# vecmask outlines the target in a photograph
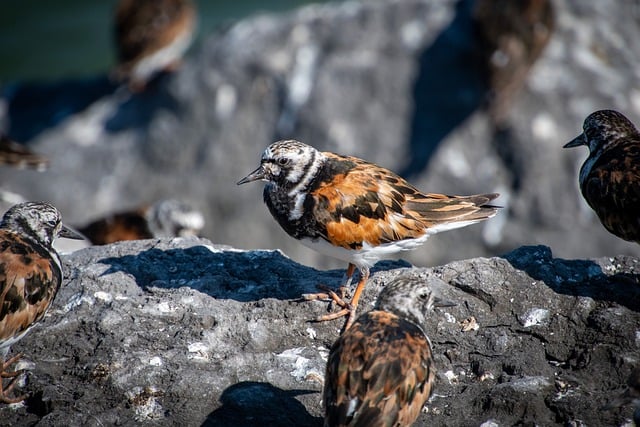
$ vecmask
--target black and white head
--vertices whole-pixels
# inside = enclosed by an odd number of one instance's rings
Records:
[[[322,162],[324,155],[313,147],[295,140],[286,140],[273,143],[267,147],[262,156],[261,163],[259,167],[237,183],[238,185],[259,180],[266,181],[274,184],[279,187],[287,189],[310,180],[318,169]]]
[[[153,204],[147,211],[146,218],[151,234],[155,237],[179,237],[196,236],[204,226],[204,217],[202,213],[187,203],[172,199],[164,199]]]
[[[81,240],[84,238],[63,224],[61,220],[61,216],[58,210],[50,204],[45,202],[27,202],[13,205],[4,215],[0,224],[0,228],[7,229],[16,232],[50,250],[55,238],[62,237]]]
[[[588,146],[591,154],[597,153],[612,145],[618,144],[621,140],[638,137],[638,132],[636,128],[630,120],[622,114],[613,110],[600,110],[590,114],[585,120],[583,124],[583,133],[579,135],[562,148],[569,148],[584,145]]]
[[[390,312],[421,326],[425,325],[429,315],[429,311],[436,306],[450,306],[454,304],[441,300],[435,296],[429,284],[425,281],[410,275],[401,275],[386,285],[378,297],[376,304],[376,309]]]

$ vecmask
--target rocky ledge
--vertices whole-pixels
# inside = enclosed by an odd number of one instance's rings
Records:
[[[296,263],[278,251],[244,251],[216,245],[205,239],[142,240],[85,249],[63,256],[66,281],[46,319],[13,349],[26,354],[22,366],[29,369],[21,390],[31,393],[25,404],[0,407],[1,425],[191,425],[241,426],[246,425],[322,425],[321,390],[327,351],[338,335],[341,322],[311,323],[311,319],[327,311],[325,302],[299,302],[300,294],[313,291],[319,282],[338,286],[343,270],[319,271]],[[417,268],[401,262],[379,262],[366,289],[359,309],[368,310],[381,288],[398,274],[412,274],[431,283],[442,297],[457,302],[457,306],[435,311],[427,332],[432,340],[438,371],[435,393],[419,419],[418,425],[622,425],[630,419],[633,408],[602,409],[621,389],[631,369],[640,362],[640,286],[637,280],[638,259],[627,257],[575,260],[554,259],[548,246],[523,247],[500,257],[465,260],[430,268]]]

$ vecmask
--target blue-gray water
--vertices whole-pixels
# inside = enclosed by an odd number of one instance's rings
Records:
[[[46,80],[89,75],[104,72],[112,65],[114,56],[111,41],[111,13],[116,0],[56,0],[52,1],[34,0],[0,0],[0,82],[20,80]],[[233,1],[211,0],[196,0],[199,12],[199,38],[209,33],[222,24],[261,12],[283,12],[314,1],[308,0],[239,0]]]

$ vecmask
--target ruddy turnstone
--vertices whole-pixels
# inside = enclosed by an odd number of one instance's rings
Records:
[[[351,327],[340,336],[331,348],[326,369],[323,394],[325,413],[325,426],[409,426],[418,418],[424,404],[432,394],[436,368],[433,361],[430,341],[423,329],[432,307],[439,304],[428,284],[406,276],[401,276],[390,283],[381,291],[374,309],[360,316]],[[452,303],[441,303],[448,306]]]
[[[476,0],[473,11],[473,20],[476,37],[480,45],[478,50],[482,63],[489,92],[489,114],[495,126],[499,128],[505,126],[513,100],[524,85],[531,68],[549,42],[555,26],[554,8],[552,0]]]
[[[487,204],[499,194],[486,194],[466,196],[453,196],[421,192],[393,172],[358,158],[327,152],[321,152],[310,146],[294,140],[274,142],[263,153],[260,166],[240,181],[238,185],[258,180],[267,181],[264,190],[264,200],[273,216],[288,234],[311,248],[349,263],[342,290],[348,288],[356,266],[362,275],[349,304],[332,291],[307,298],[329,297],[343,309],[338,312],[324,316],[317,320],[329,320],[348,315],[345,330],[353,322],[359,298],[369,275],[369,270],[379,259],[418,247],[432,234],[469,225],[494,216],[498,208]]]
[[[49,164],[49,160],[43,156],[34,153],[27,148],[27,147],[12,140],[5,135],[0,134],[0,164],[16,167],[21,169],[26,168],[35,169],[39,171],[43,171],[47,169]]]
[[[102,245],[125,240],[135,240],[165,237],[184,237],[197,235],[204,225],[204,218],[201,212],[184,202],[171,199],[165,199],[148,206],[144,206],[135,210],[117,213],[95,221],[77,230],[95,245]]]
[[[634,125],[621,113],[611,110],[600,110],[589,115],[585,120],[583,126],[583,133],[565,145],[564,148],[576,147],[582,145],[588,146],[590,153],[580,170],[579,179],[580,188],[583,196],[589,205],[596,213],[601,222],[608,231],[624,240],[640,242],[640,160],[640,134]]]
[[[62,224],[60,215],[56,208],[45,202],[26,202],[11,207],[4,215],[0,224],[0,292],[0,381],[5,378],[10,379],[6,387],[0,383],[0,402],[9,403],[16,403],[24,400],[25,396],[12,398],[8,396],[22,371],[7,372],[7,368],[21,358],[21,353],[5,361],[11,346],[26,335],[32,326],[41,320],[54,299],[62,281],[62,271],[60,258],[52,246],[54,239],[61,237],[76,239],[83,238]]]
[[[126,80],[132,90],[137,91],[144,89],[145,85],[157,72],[175,69],[191,43],[196,25],[196,8],[191,0],[120,0],[115,9],[114,24],[114,33],[118,64],[114,73],[119,80]]]

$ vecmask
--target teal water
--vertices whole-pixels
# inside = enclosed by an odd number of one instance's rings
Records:
[[[20,80],[46,80],[93,75],[106,72],[114,61],[111,39],[111,15],[115,0],[0,0],[0,82]],[[271,0],[267,1],[251,0],[224,1],[218,0],[196,0],[199,12],[199,37],[206,35],[221,25],[259,12],[283,12],[315,1],[305,0]]]

